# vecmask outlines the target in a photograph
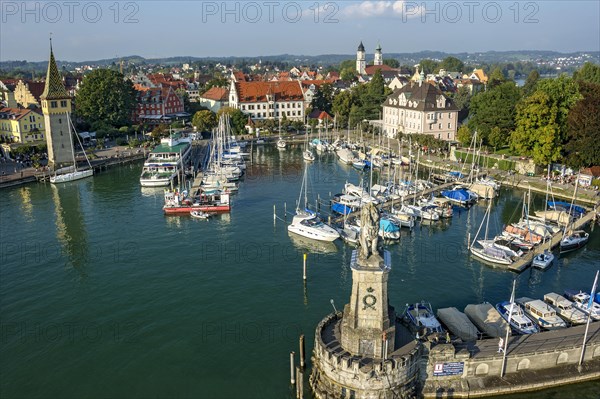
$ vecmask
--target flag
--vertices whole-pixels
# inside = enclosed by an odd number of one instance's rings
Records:
[[[588,309],[591,313],[592,310],[593,302],[597,286],[599,271],[597,271],[593,285],[591,292],[589,301],[588,305]]]

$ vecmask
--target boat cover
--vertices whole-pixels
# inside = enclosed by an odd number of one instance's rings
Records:
[[[454,190],[446,190],[442,191],[442,195],[445,197],[456,201],[463,202],[469,201],[471,197],[467,191],[468,190],[462,189],[458,189]]]
[[[451,333],[455,335],[465,342],[475,341],[478,337],[478,331],[476,327],[463,312],[460,312],[456,307],[448,307],[450,308],[437,309],[437,318],[449,329]]]
[[[562,201],[548,201],[547,203],[549,207],[557,209],[563,209],[567,211],[572,208],[572,212],[576,214],[582,215],[586,213],[586,209],[580,206],[575,205],[571,205],[570,203]]]
[[[380,230],[382,230],[385,232],[394,232],[399,231],[399,227],[397,226],[389,220],[385,219],[380,219]]]
[[[452,171],[448,172],[448,175],[458,178],[463,178],[464,176],[461,172],[455,171]]]
[[[347,206],[343,204],[337,203],[332,203],[331,207],[332,211],[337,213],[339,214],[346,215],[352,212],[352,208]]]
[[[479,330],[494,338],[500,337],[504,338],[509,327],[508,323],[504,320],[495,308],[490,303],[484,303],[482,304],[470,304],[465,307],[464,312],[471,321],[476,325]]]

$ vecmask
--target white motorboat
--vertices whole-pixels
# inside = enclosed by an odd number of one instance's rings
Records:
[[[315,160],[315,156],[314,156],[313,152],[307,149],[303,153],[303,159],[308,162],[311,162]]]
[[[560,244],[560,252],[563,253],[572,251],[580,248],[584,246],[588,242],[589,238],[589,234],[582,230],[578,230],[573,232],[565,234],[565,236],[561,239]]]
[[[507,301],[496,304],[496,309],[504,319],[508,321],[510,312],[510,325],[513,330],[514,331],[520,334],[530,334],[539,332],[539,328],[534,324],[530,318],[525,315],[520,305],[516,303]],[[512,304],[512,313],[511,311],[511,306]]]
[[[340,234],[334,229],[326,224],[315,214],[299,212],[294,216],[292,222],[288,227],[288,231],[295,233],[304,237],[316,240],[332,242],[333,241],[340,237]]]
[[[582,311],[586,314],[591,314],[591,318],[594,320],[600,320],[600,305],[592,300],[590,308],[590,296],[587,292],[579,291],[565,290],[565,296],[573,302],[573,305]]]
[[[419,303],[411,304],[407,304],[404,313],[404,317],[416,330],[426,329],[425,334],[430,333],[440,333],[444,331],[440,323],[435,316],[430,304],[423,301]]]
[[[539,254],[534,257],[532,262],[532,266],[541,269],[545,269],[551,265],[554,260],[554,255],[548,250],[543,250],[545,251]]]
[[[200,211],[195,210],[190,212],[190,216],[197,219],[203,219],[205,220],[209,218],[210,216],[210,214],[202,211]]]
[[[280,149],[285,149],[287,144],[286,141],[281,138],[279,138],[279,140],[277,142],[277,148]]]
[[[353,153],[350,149],[346,148],[339,148],[336,152],[337,155],[339,159],[342,163],[347,164],[347,165],[352,164],[354,158],[354,154]]]
[[[573,325],[578,324],[584,324],[587,319],[587,315],[582,311],[574,306],[572,302],[564,297],[556,293],[552,292],[544,295],[544,301],[550,305],[556,310],[557,314],[561,317],[566,321]]]

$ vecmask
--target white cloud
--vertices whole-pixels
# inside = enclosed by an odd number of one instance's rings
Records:
[[[364,1],[344,7],[341,11],[342,15],[352,18],[364,18],[384,16],[391,16],[407,18],[412,18],[419,17],[422,11],[422,7],[417,2],[400,0],[394,1],[371,1]]]

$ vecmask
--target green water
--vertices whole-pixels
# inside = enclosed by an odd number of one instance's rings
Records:
[[[285,202],[291,212],[300,190],[303,163],[300,149],[279,152],[273,148],[255,148],[252,165],[234,200],[232,212],[206,221],[182,217],[165,217],[162,213],[162,189],[143,190],[139,184],[140,164],[113,169],[86,180],[58,186],[35,184],[2,191],[0,195],[0,398],[146,398],[150,397],[271,398],[291,397],[289,385],[289,351],[297,351],[298,336],[304,332],[308,351],[312,350],[314,329],[320,319],[332,310],[330,299],[341,309],[350,296],[351,276],[348,265],[351,248],[341,243],[315,247],[289,238],[284,221],[273,221],[273,204],[282,218]],[[509,297],[513,273],[485,266],[466,255],[467,230],[475,234],[486,206],[478,205],[446,222],[418,227],[410,234],[404,231],[400,243],[390,245],[393,267],[389,283],[390,302],[401,312],[405,304],[427,298],[435,308],[487,301],[494,303]],[[600,235],[595,232],[586,248],[560,259],[546,272],[530,269],[518,276],[518,295],[534,297],[568,288],[590,288],[595,271],[600,267]],[[309,168],[311,196],[324,198],[341,191],[345,181],[358,182],[359,172],[338,163],[332,155],[322,157]],[[492,233],[520,214],[521,192],[503,190],[493,208],[490,225]],[[598,383],[565,387],[542,397],[597,397]],[[302,280],[302,253],[308,251],[308,283],[305,291]]]

